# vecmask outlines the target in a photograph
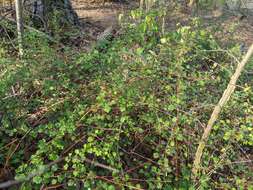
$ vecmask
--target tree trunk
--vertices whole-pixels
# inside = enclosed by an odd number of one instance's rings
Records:
[[[191,10],[194,15],[198,14],[198,12],[199,6],[198,8],[199,4],[199,0],[190,0],[188,4],[188,6]]]
[[[17,0],[15,1],[16,15],[17,30],[18,36],[18,42],[19,50],[19,54],[22,58],[23,54],[23,26],[22,9],[22,0]]]
[[[47,22],[54,14],[54,10],[55,12],[56,10],[61,12],[63,17],[67,20],[68,23],[76,25],[79,25],[79,22],[78,17],[76,13],[73,9],[70,0],[42,0],[43,12],[43,16]]]
[[[140,9],[143,10],[144,10],[144,0],[140,0]]]

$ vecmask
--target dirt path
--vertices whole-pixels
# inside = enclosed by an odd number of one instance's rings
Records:
[[[92,0],[91,0],[71,0],[72,5],[74,10],[75,10],[78,15],[81,25],[81,29],[84,36],[82,36],[78,41],[80,42],[77,42],[78,46],[81,50],[89,50],[91,46],[97,39],[107,28],[111,27],[115,28],[118,24],[118,15],[123,12],[127,11],[136,6],[136,3],[113,2],[106,2],[105,4],[101,3],[103,1],[101,0],[93,0],[95,2],[91,3]],[[76,39],[73,40],[76,41]]]
[[[87,21],[92,23],[105,29],[106,28],[112,26],[117,25],[118,19],[118,15],[123,12],[129,10],[135,6],[137,6],[133,3],[117,2],[107,2],[104,4],[100,2],[103,0],[97,0],[97,2],[93,3],[89,2],[89,0],[72,0],[72,3],[73,7],[77,13],[81,21]]]
[[[107,3],[103,5],[104,4],[98,3],[88,3],[87,1],[83,0],[73,0],[72,3],[73,3],[73,7],[77,13],[81,21],[82,20],[83,20],[91,22],[104,28],[108,27],[117,23],[117,19],[119,12],[122,12],[125,6],[119,3]]]

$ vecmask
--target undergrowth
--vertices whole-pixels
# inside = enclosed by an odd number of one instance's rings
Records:
[[[88,189],[196,189],[253,189],[252,163],[244,161],[252,159],[253,134],[252,136],[253,108],[252,73],[245,72],[235,93],[229,102],[215,126],[203,157],[203,162],[198,184],[191,183],[191,171],[194,154],[206,123],[214,106],[222,94],[237,63],[234,58],[241,58],[239,47],[235,45],[227,49],[219,46],[219,41],[214,38],[211,33],[201,27],[201,23],[196,18],[187,26],[178,25],[177,29],[161,34],[157,13],[153,12],[145,15],[137,11],[133,11],[122,25],[125,33],[102,47],[95,47],[88,53],[77,53],[66,47],[52,43],[35,33],[27,33],[25,40],[26,53],[21,61],[7,51],[6,46],[2,43],[0,63],[0,148],[1,178],[5,180],[12,178],[20,179],[58,159],[64,159],[30,181],[22,183],[21,189],[37,189],[48,187],[74,189],[78,186]]]

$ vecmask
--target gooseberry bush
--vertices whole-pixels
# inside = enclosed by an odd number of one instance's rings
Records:
[[[0,67],[1,74],[0,87],[0,126],[1,145],[0,154],[1,173],[13,175],[20,180],[54,162],[50,167],[28,181],[24,181],[19,188],[24,189],[56,188],[63,189],[110,189],[191,189],[248,189],[253,188],[252,164],[243,160],[249,160],[252,155],[253,137],[253,108],[252,73],[246,72],[242,75],[239,86],[215,126],[203,156],[203,162],[197,185],[191,181],[191,171],[194,154],[206,123],[214,106],[222,94],[237,63],[233,57],[241,58],[239,46],[235,45],[226,49],[219,45],[219,41],[207,30],[203,28],[200,21],[194,18],[187,26],[178,25],[175,29],[162,34],[159,21],[160,17],[155,10],[144,14],[138,10],[132,12],[122,20],[123,33],[112,41],[108,41],[103,47],[94,47],[89,53],[77,53],[67,47],[63,48],[34,33],[27,33],[25,40],[26,53],[22,60],[16,58],[6,51],[1,50]],[[247,67],[252,68],[252,63]]]

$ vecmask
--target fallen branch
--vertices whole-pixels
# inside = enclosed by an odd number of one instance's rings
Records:
[[[247,53],[243,59],[238,65],[235,72],[232,76],[228,85],[221,98],[219,102],[215,107],[209,120],[207,126],[204,131],[204,132],[200,141],[196,152],[193,166],[192,171],[192,175],[193,180],[196,180],[197,175],[200,168],[201,158],[205,147],[209,137],[209,135],[213,127],[213,126],[217,119],[222,109],[227,102],[230,98],[235,89],[236,85],[236,83],[240,75],[246,64],[249,60],[253,53],[253,44],[252,44]]]
[[[104,30],[97,38],[97,42],[100,43],[104,42],[106,40],[112,36],[114,31],[114,30],[113,26],[110,26]]]
[[[24,182],[29,181],[36,176],[37,176],[41,175],[50,169],[50,167],[64,160],[66,158],[62,157],[42,167],[34,172],[33,172],[26,177],[25,177],[21,179],[15,180],[11,180],[1,183],[0,184],[0,189],[8,188],[12,186],[17,185]],[[98,167],[114,172],[118,172],[120,171],[116,169],[111,167],[86,158],[81,159],[85,162],[95,166]]]
[[[61,48],[65,48],[65,45],[60,42],[56,40],[51,36],[46,33],[32,27],[27,25],[23,24],[23,27],[28,30],[36,33],[40,35],[41,36],[45,37],[47,39],[51,42],[59,44]],[[12,23],[15,24],[16,24],[16,21],[13,19],[5,17],[0,16],[0,21],[3,20],[7,20],[7,21]]]
[[[4,182],[0,184],[0,189],[8,188],[12,186],[17,185],[24,182],[31,180],[32,178],[36,176],[41,175],[45,172],[52,166],[55,164],[56,164],[62,161],[65,158],[59,158],[58,160],[54,161],[43,167],[42,167],[36,171],[34,172],[33,172],[26,177],[21,179],[15,180],[11,180]]]
[[[29,29],[27,30],[35,32],[39,34],[40,34],[40,35],[45,37],[49,40],[54,42],[55,41],[52,37],[45,33],[41,31],[27,25],[23,24],[24,28]],[[13,19],[1,16],[0,17],[0,21],[2,20],[6,20],[13,23],[14,24],[16,24],[16,21]]]
[[[106,165],[100,163],[89,159],[87,158],[85,158],[82,160],[88,163],[97,167],[99,167],[110,171],[118,173],[120,171],[116,169]]]

